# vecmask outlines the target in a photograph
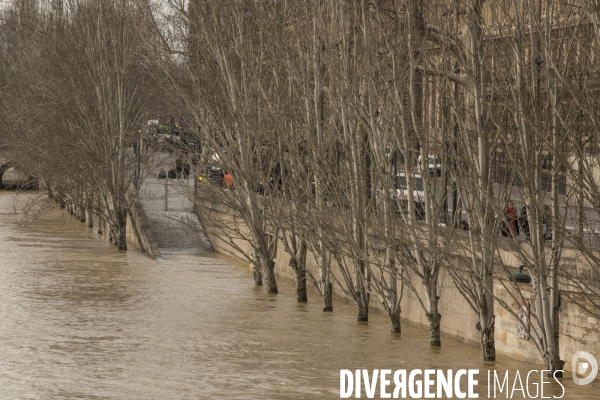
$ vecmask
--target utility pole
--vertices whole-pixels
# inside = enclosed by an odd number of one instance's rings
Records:
[[[165,183],[165,203],[165,211],[168,211],[168,184],[169,178],[167,177],[164,179]]]

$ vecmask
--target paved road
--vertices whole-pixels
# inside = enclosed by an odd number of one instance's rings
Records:
[[[600,247],[600,214],[598,208],[588,207],[583,207],[583,223],[584,241],[590,246]],[[574,198],[569,199],[570,204],[567,208],[567,196],[559,195],[559,207],[561,218],[564,218],[566,230],[576,233],[579,225],[579,220],[577,207],[573,206]],[[512,186],[510,194],[505,192],[505,186],[495,183],[493,187],[494,198],[505,203],[509,200],[513,202],[519,214],[524,203],[523,194],[523,189],[518,187]],[[435,200],[438,204],[442,202],[443,198],[443,188],[441,176],[429,179],[434,194]],[[451,187],[447,188],[447,199],[448,211],[451,213],[454,208]],[[543,200],[545,204],[551,204],[551,194],[549,191],[544,193]],[[460,219],[468,220],[468,215],[463,211]],[[520,238],[525,241],[525,236],[521,234]],[[459,191],[459,199],[461,194]]]
[[[168,187],[169,193],[167,207],[169,213],[165,214],[165,181],[155,179],[162,168],[166,171],[175,166],[176,155],[165,152],[154,154],[151,159],[148,177],[144,183],[142,196],[144,196],[144,207],[153,211],[154,218],[158,225],[159,214],[163,224],[181,219],[195,227],[195,222],[188,222],[186,217],[193,209],[193,204],[190,200],[193,184],[193,180],[170,180]],[[584,210],[584,230],[591,241],[595,241],[594,236],[600,236],[600,216],[597,210],[587,206]],[[577,211],[575,207],[566,207],[567,197],[560,194],[559,201],[562,216],[566,213],[565,224],[568,230],[575,231],[578,224]],[[519,213],[523,204],[522,189],[513,187],[509,196],[505,196],[503,185],[493,184],[494,197],[512,200]],[[439,176],[430,180],[435,194],[436,202],[441,202],[443,193],[442,180]],[[448,210],[451,214],[453,208],[451,187],[447,187],[447,199]],[[544,203],[551,204],[549,191],[544,197]],[[468,220],[468,215],[463,211],[460,220]],[[192,177],[199,172],[193,169],[189,172]],[[163,242],[167,246],[175,246],[175,244],[167,244],[168,237]]]

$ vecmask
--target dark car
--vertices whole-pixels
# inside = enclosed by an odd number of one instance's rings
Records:
[[[184,151],[189,151],[197,153],[201,152],[200,142],[196,136],[193,133],[185,131],[180,132],[180,142],[181,146]]]

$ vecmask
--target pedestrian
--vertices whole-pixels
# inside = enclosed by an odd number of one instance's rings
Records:
[[[552,240],[552,213],[551,209],[549,205],[544,205],[543,209],[542,218],[543,234],[545,242],[546,241]]]
[[[504,228],[502,231],[502,235],[506,237],[513,237],[519,234],[519,227],[517,210],[515,209],[512,201],[508,201],[506,210],[505,211],[505,215]]]
[[[228,188],[232,188],[233,186],[233,181],[231,176],[229,172],[225,172],[224,178],[223,179],[224,187]]]
[[[166,178],[166,174],[164,168],[162,169],[161,170],[158,175],[158,179],[164,179]]]
[[[521,209],[520,222],[523,232],[525,236],[526,240],[530,240],[530,227],[528,217],[528,208],[530,208],[526,205],[524,205]]]
[[[174,168],[171,168],[168,173],[168,178],[171,179],[175,179],[177,178],[177,174]]]
[[[178,157],[176,160],[176,177],[177,179],[181,179],[182,177],[183,165],[183,161],[182,159]]]

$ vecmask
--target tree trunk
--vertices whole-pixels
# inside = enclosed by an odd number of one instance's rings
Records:
[[[115,227],[116,233],[115,231],[116,239],[116,244],[119,250],[127,250],[126,237],[126,222],[125,218],[119,218],[118,224]]]
[[[391,328],[391,332],[394,333],[401,333],[400,309],[399,307],[395,307],[395,311],[393,308],[388,314],[390,320]]]
[[[259,258],[253,254],[253,275],[255,286],[262,286],[263,284],[262,273],[262,269]]]
[[[548,288],[548,283],[545,277],[535,276],[534,274],[533,281],[536,309],[536,314],[541,318],[538,322],[541,326],[540,332],[544,335],[543,342],[545,349],[543,356],[547,369],[550,369],[548,376],[552,376],[553,372],[562,368],[562,363],[559,356],[558,342],[555,339],[555,331],[553,323],[553,316],[554,312],[551,301],[551,297]]]
[[[559,350],[559,328],[560,324],[559,301],[560,296],[559,285],[559,269],[561,260],[563,243],[562,235],[557,228],[552,235],[552,255],[550,263],[550,273],[548,278],[550,281],[549,289],[550,289],[549,299],[550,305],[550,325],[554,331],[553,342]],[[560,160],[563,158],[559,156],[560,152],[560,125],[556,112],[553,117],[552,142],[552,147],[554,154],[552,158],[552,184],[551,188],[552,210],[552,216],[553,224],[557,224],[560,220],[559,203],[559,180]],[[556,351],[555,356],[552,360],[551,365],[546,366],[552,371],[563,370],[564,361],[559,359],[559,352]],[[552,108],[556,108],[557,96],[556,85],[551,88],[554,92]],[[557,372],[556,376],[562,377],[562,372]]]
[[[439,297],[437,294],[437,279],[430,279],[427,285],[428,307],[429,312],[426,315],[429,322],[430,341],[430,345],[434,347],[441,347],[441,315],[439,312]]]
[[[304,266],[303,267],[293,255],[289,261],[289,266],[294,270],[295,276],[296,290],[297,298],[297,302],[307,302],[306,279],[306,270]]]
[[[494,325],[494,322],[492,321],[490,326],[486,327],[481,330],[480,335],[482,347],[483,357],[483,361],[496,361],[495,352]]]
[[[368,322],[368,316],[369,311],[368,306],[363,303],[364,302],[360,300],[356,303],[357,315],[357,321],[362,322]]]
[[[440,331],[441,314],[437,313],[427,313],[426,315],[428,319],[429,323],[430,345],[433,347],[441,347],[441,335],[440,337],[441,329]]]
[[[328,281],[327,280],[327,284],[322,288],[323,292],[323,296],[322,300],[323,306],[323,312],[333,312],[332,293],[333,292],[332,287],[332,283]]]
[[[355,291],[356,297],[357,319],[360,322],[368,322],[369,306],[369,302],[370,298],[367,289],[366,285],[367,279],[366,272],[366,268],[363,260],[355,260],[354,263],[355,275]]]
[[[398,303],[397,294],[395,291],[390,290],[390,295],[389,299],[390,307],[388,311],[388,316],[390,320],[391,328],[391,333],[401,333],[400,311],[400,307]]]
[[[259,263],[254,262],[255,270],[255,284],[262,285],[262,279],[266,285],[267,293],[278,293],[276,281],[274,273],[274,263],[270,255],[265,241],[266,236],[262,226],[262,216],[254,192],[248,182],[244,182],[245,190],[244,198],[245,206],[249,212],[250,222],[247,227],[251,228],[253,244],[253,259],[256,258]],[[242,157],[247,158],[248,151],[245,149],[246,143],[242,141],[240,143]],[[261,274],[260,279],[257,275],[256,270]],[[252,164],[245,160],[246,165]]]
[[[93,214],[91,208],[88,207],[86,210],[85,215],[86,226],[92,228],[93,228],[94,225],[93,220]]]
[[[92,228],[93,228],[93,217],[91,200],[89,196],[85,196],[85,216],[86,226]]]
[[[479,316],[479,321],[475,327],[480,331],[480,335],[483,357],[483,361],[496,361],[495,352],[495,340],[494,336],[495,324],[495,317],[493,313],[493,295],[487,292],[486,288],[480,287],[480,296],[481,300]],[[493,277],[491,273],[484,277],[484,283],[490,280],[493,282]]]
[[[322,299],[323,312],[333,312],[332,299],[332,285],[329,279],[329,270],[325,254],[325,244],[321,238],[319,241],[319,253],[318,260],[319,264],[320,280],[320,287]],[[323,229],[319,228],[319,235],[323,234],[322,230]]]
[[[396,238],[396,233],[394,227],[394,212],[392,202],[387,199],[383,199],[384,232],[385,237],[388,242],[385,253],[385,268],[389,273],[389,284],[387,289],[388,305],[388,316],[390,320],[391,328],[391,333],[401,333],[400,314],[400,309],[397,282],[398,280],[398,268],[396,262],[396,250],[394,242]],[[395,176],[395,151],[394,156],[390,155],[385,171],[386,176]],[[384,273],[382,270],[382,282],[384,282]],[[393,187],[395,188],[395,182]]]
[[[256,261],[253,265],[253,276],[255,284],[255,286],[262,286],[263,284],[261,269],[260,264],[259,265]]]
[[[289,266],[294,270],[295,274],[296,291],[297,297],[297,302],[307,302],[306,274],[306,246],[304,242],[302,242],[296,254],[291,256],[289,262]]]
[[[278,293],[278,290],[274,273],[274,263],[267,253],[266,255],[267,250],[266,249],[259,251],[259,260],[261,268],[262,275],[264,279],[266,285],[267,293],[271,293],[274,294]]]
[[[388,314],[390,321],[392,333],[401,333],[400,314],[400,310],[397,287],[397,268],[395,260],[395,253],[394,249],[388,246],[386,250],[386,257],[387,263],[390,273],[390,279],[388,293],[388,297],[389,307]]]

